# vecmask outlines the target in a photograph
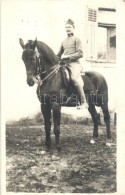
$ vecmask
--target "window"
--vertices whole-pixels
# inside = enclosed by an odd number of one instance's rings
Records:
[[[102,27],[98,27],[98,35],[97,50],[97,58],[101,60],[106,60],[107,56],[107,51],[106,53],[107,49],[107,29]]]
[[[115,10],[113,8],[113,10],[109,8],[100,8],[99,10],[90,8],[87,8],[87,31],[86,35],[87,39],[86,44],[87,42],[87,60],[110,62],[115,61],[116,59],[116,27],[114,18],[115,14]],[[110,24],[109,21],[109,17],[110,19]],[[101,23],[100,21],[101,19]]]
[[[87,11],[87,30],[86,35],[87,39],[86,43],[87,42],[86,48],[87,46],[87,59],[94,60],[96,59],[96,48],[97,40],[96,42],[97,34],[97,11],[96,9],[88,8]]]
[[[94,9],[88,8],[88,21],[96,22],[97,16],[97,11]]]
[[[114,60],[112,61],[116,60],[116,28],[111,28],[113,27],[107,29],[107,60],[112,60],[110,61]]]
[[[98,44],[97,49],[97,59],[100,60],[111,61],[115,61],[116,59],[116,28],[114,27],[109,27],[111,26],[105,27],[100,27],[99,25],[98,30],[98,39],[97,46]]]

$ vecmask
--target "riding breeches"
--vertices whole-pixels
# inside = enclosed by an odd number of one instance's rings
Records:
[[[81,76],[82,67],[80,63],[76,62],[72,62],[68,64],[70,65],[68,66],[70,70],[71,79],[74,86],[79,96],[81,104],[85,102],[86,102],[86,100],[83,88],[84,84],[83,80]]]

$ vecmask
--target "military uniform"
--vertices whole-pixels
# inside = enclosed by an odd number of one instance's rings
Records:
[[[81,74],[82,67],[79,61],[79,58],[83,57],[82,45],[80,39],[72,34],[70,34],[62,43],[59,50],[58,54],[59,58],[65,58],[66,55],[70,60],[69,64],[69,68],[71,71],[71,79],[76,89],[80,99],[81,104],[85,103],[86,101],[86,100],[83,89],[84,84],[82,79]]]

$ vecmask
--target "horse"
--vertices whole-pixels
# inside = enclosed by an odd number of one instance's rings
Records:
[[[67,76],[67,72],[68,66],[66,62],[61,61],[51,48],[45,43],[36,39],[34,40],[29,40],[25,45],[23,40],[20,37],[19,42],[23,50],[22,59],[25,65],[27,77],[27,84],[32,87],[36,83],[38,84],[37,91],[37,96],[40,101],[41,105],[41,111],[43,115],[44,120],[45,132],[46,137],[45,140],[45,145],[49,150],[51,147],[51,138],[50,134],[51,128],[51,112],[53,113],[53,117],[55,140],[56,149],[61,150],[60,133],[61,107],[64,106],[70,107],[71,106],[76,106],[79,102],[78,97],[70,80]],[[88,104],[88,110],[92,118],[94,126],[93,131],[93,142],[94,144],[98,137],[98,114],[96,110],[95,106],[101,107],[104,117],[107,133],[107,140],[109,141],[111,140],[110,121],[110,116],[108,106],[108,86],[106,81],[104,77],[100,73],[92,71],[87,71],[82,75],[81,75],[84,81],[84,90]]]

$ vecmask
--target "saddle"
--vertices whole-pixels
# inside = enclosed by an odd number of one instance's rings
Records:
[[[68,64],[70,61],[68,57],[67,59],[63,60],[65,59],[60,60],[59,65],[60,63],[61,69],[61,70],[63,78],[64,83],[66,87],[69,87],[70,81],[71,83],[70,69],[68,68]],[[87,76],[86,72],[81,71],[81,77],[83,78],[84,84],[84,91],[92,91],[94,90],[94,86],[90,80],[91,79]]]
[[[69,70],[68,65],[69,61],[67,60],[62,59],[59,61],[59,65],[61,66],[61,71],[64,83],[66,87],[69,85],[70,79],[70,68]]]
[[[73,107],[79,104],[75,101],[73,104],[72,100],[76,99],[76,94],[77,94],[76,90],[73,85],[71,81],[71,76],[70,76],[71,74],[70,69],[68,67],[68,62],[64,60],[61,60],[59,63],[63,81],[66,88],[66,92],[64,92],[68,95],[65,96],[65,93],[63,97],[62,95],[63,98],[63,102],[62,100],[63,103],[62,106]],[[81,77],[83,78],[84,84],[84,88],[83,88],[86,94],[87,93],[90,91],[94,91],[94,86],[86,72],[81,72]],[[40,102],[41,102],[41,87],[39,84],[37,90],[37,95]]]

